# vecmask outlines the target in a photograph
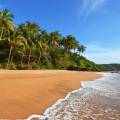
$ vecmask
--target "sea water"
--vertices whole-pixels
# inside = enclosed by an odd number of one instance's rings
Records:
[[[37,115],[34,115],[28,118],[28,120],[30,120],[33,118],[35,118],[35,120],[120,120],[120,74],[114,73],[102,73],[103,77],[101,79],[94,81],[82,82],[81,88],[70,93],[66,96],[66,98],[59,100],[51,107],[46,110],[42,116]]]

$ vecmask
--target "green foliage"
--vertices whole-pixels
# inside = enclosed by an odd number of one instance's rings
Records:
[[[7,63],[3,64],[3,65],[5,69],[14,70],[16,69],[16,64],[14,63]]]
[[[0,51],[0,63],[1,63],[5,62],[6,56],[6,54],[4,52]]]
[[[39,65],[35,63],[31,63],[32,69],[36,69],[34,70],[39,69],[40,69],[40,66]]]
[[[50,33],[46,31],[41,29],[41,27],[37,24],[32,22],[28,22],[21,24],[16,27],[15,27],[14,23],[14,19],[13,14],[8,10],[6,9],[0,12],[0,64],[2,64],[5,69],[17,69],[21,70],[26,69],[66,69],[71,66],[74,67],[80,68],[80,70],[90,70],[95,71],[99,69],[97,65],[80,55],[82,53],[86,50],[86,47],[78,42],[75,37],[71,35],[63,36],[57,31],[50,32]]]
[[[23,65],[19,64],[18,63],[17,68],[18,70],[22,70],[26,69],[26,65],[21,64]]]
[[[100,64],[98,65],[101,71],[120,71],[120,64]]]
[[[54,69],[55,68],[51,62],[49,61],[48,60],[46,64],[43,64],[43,68],[48,69]]]
[[[32,70],[32,65],[30,64],[22,64],[24,65],[19,64],[18,66],[17,64],[17,69],[22,70]]]

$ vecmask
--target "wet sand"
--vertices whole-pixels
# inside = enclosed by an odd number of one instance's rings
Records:
[[[12,71],[6,70],[0,70],[0,119],[13,119],[11,120],[18,119],[24,119],[34,114],[42,114],[46,108],[50,106],[59,99],[62,98],[69,92],[79,88],[80,86],[80,82],[86,80],[94,80],[101,76],[97,74],[94,72],[78,72],[74,71],[56,70],[33,70],[35,71],[29,70],[18,71],[16,70]]]

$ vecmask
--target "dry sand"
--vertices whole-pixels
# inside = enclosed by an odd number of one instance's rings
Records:
[[[19,71],[15,70],[15,71],[4,70],[0,70],[0,119],[12,119],[10,120],[19,119],[24,119],[34,114],[42,114],[46,108],[50,106],[59,99],[62,98],[69,92],[80,87],[80,81],[89,80],[94,80],[101,76],[93,72],[77,72],[73,71],[57,70],[38,70],[34,71],[30,70]]]

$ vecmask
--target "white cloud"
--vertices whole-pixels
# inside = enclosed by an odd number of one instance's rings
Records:
[[[88,45],[87,48],[87,52],[86,50],[85,56],[89,59],[97,63],[106,63],[104,64],[109,63],[120,63],[120,49],[114,48],[115,49],[109,48],[104,48],[98,45]]]
[[[81,9],[81,13],[86,15],[87,16],[88,16],[92,13],[97,11],[95,10],[97,10],[103,6],[108,0],[83,0],[82,8]]]

